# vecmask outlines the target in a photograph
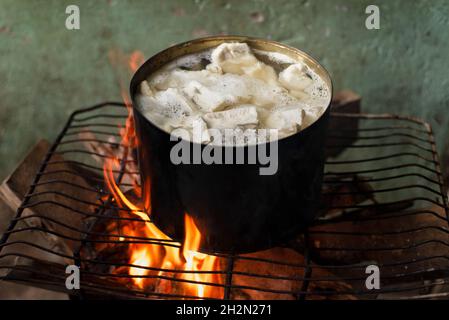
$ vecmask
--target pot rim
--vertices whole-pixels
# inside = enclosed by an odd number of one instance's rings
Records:
[[[261,38],[233,35],[219,35],[194,39],[173,45],[155,54],[148,59],[137,69],[132,78],[130,84],[130,93],[133,112],[138,114],[148,122],[151,126],[168,135],[170,134],[156,125],[149,119],[145,116],[140,111],[135,100],[135,94],[141,82],[149,77],[149,75],[160,69],[164,65],[180,57],[212,48],[224,42],[245,42],[252,48],[268,51],[280,52],[296,60],[302,59],[306,61],[307,66],[312,68],[325,82],[329,89],[329,102],[320,116],[311,124],[305,128],[291,135],[275,140],[278,142],[285,141],[303,133],[312,130],[316,125],[328,112],[331,105],[333,94],[333,84],[329,72],[315,59],[310,55],[302,50],[276,41]],[[194,144],[200,144],[180,137],[178,138],[182,140]],[[231,146],[235,148],[241,147],[246,148],[254,145],[245,145],[241,146]],[[223,145],[218,147],[231,147]],[[199,143],[204,146],[208,144]],[[278,50],[269,50],[269,48]]]

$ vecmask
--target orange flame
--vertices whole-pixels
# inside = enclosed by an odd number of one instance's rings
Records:
[[[131,260],[131,264],[138,266],[139,267],[131,267],[129,271],[129,274],[133,276],[142,276],[147,274],[147,270],[140,267],[146,267],[151,265],[150,255],[146,247],[142,247],[142,248],[137,249],[132,252]],[[139,288],[143,289],[144,287],[144,278],[142,278],[136,277],[135,279],[134,277],[134,282]]]
[[[138,50],[131,52],[131,54],[129,60],[129,67],[132,72],[134,72],[143,64],[144,60],[144,56],[142,52]]]
[[[151,288],[155,291],[176,291],[167,293],[178,293],[200,297],[222,297],[221,288],[206,284],[211,283],[221,284],[221,279],[217,273],[207,273],[217,269],[218,263],[217,257],[198,252],[201,240],[201,234],[194,221],[186,212],[185,217],[185,239],[183,245],[174,241],[153,224],[148,217],[151,212],[151,203],[149,194],[142,195],[142,188],[135,182],[133,192],[143,199],[143,204],[135,204],[125,195],[115,181],[114,170],[120,168],[120,162],[118,158],[109,158],[104,161],[103,170],[104,178],[107,186],[117,204],[120,208],[127,209],[142,220],[144,224],[134,224],[133,227],[127,226],[122,228],[122,234],[133,237],[137,236],[150,239],[153,243],[133,243],[129,245],[129,262],[132,266],[128,269],[128,274],[132,276],[134,285],[141,289]],[[125,148],[135,148],[139,145],[134,126],[131,101],[123,89],[122,96],[128,111],[128,115],[124,129],[120,127],[121,143]],[[143,54],[139,51],[134,51],[129,58],[129,67],[133,72],[143,63]],[[174,275],[170,278],[186,280],[184,281],[174,281],[168,286],[158,285],[158,279],[166,279],[169,275]],[[150,190],[150,180],[142,182],[146,185],[144,190]],[[184,273],[175,273],[174,270],[189,271]],[[167,242],[171,245],[162,245]]]
[[[185,217],[185,240],[184,244],[183,255],[186,261],[185,269],[189,271],[202,270],[213,270],[217,257],[208,255],[198,252],[201,239],[201,235],[192,218],[186,214]],[[199,282],[214,282],[214,274],[185,273],[185,279],[187,280]],[[189,287],[196,291],[195,295],[199,297],[204,297],[213,294],[213,287],[200,284],[189,284]]]
[[[161,244],[133,244],[129,246],[130,254],[130,262],[133,266],[129,268],[129,275],[134,276],[133,281],[136,286],[143,289],[153,284],[151,279],[141,276],[154,275],[155,272],[144,268],[157,268],[162,270],[157,272],[157,276],[161,276],[166,272],[168,273],[174,269],[178,270],[191,271],[184,273],[177,274],[179,278],[189,281],[178,285],[184,287],[177,289],[182,289],[184,294],[195,296],[200,298],[209,297],[221,297],[221,289],[213,286],[207,285],[207,283],[221,283],[220,277],[213,273],[195,273],[195,271],[214,271],[218,263],[217,257],[198,252],[200,245],[201,235],[192,218],[186,212],[185,217],[185,239],[183,245],[174,241],[153,224],[148,218],[147,214],[139,207],[129,200],[116,184],[113,173],[114,161],[110,159],[106,159],[104,166],[104,176],[108,187],[116,200],[118,205],[129,209],[134,214],[144,221],[144,228],[137,230],[130,230],[124,227],[123,233],[129,236],[135,236],[136,234],[155,241],[170,241],[170,246]]]

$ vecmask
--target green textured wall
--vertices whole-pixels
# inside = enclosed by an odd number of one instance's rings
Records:
[[[130,53],[138,48],[148,57],[171,44],[201,36],[220,33],[237,34],[271,38],[301,48],[319,59],[331,73],[336,89],[350,88],[362,95],[364,112],[391,112],[419,116],[431,122],[436,133],[439,150],[448,158],[449,108],[449,1],[382,1],[378,0],[326,1],[124,1],[75,0],[62,1],[0,0],[0,178],[7,174],[18,160],[39,137],[53,139],[72,110],[106,100],[120,100],[119,82],[127,83],[128,74],[119,68],[111,66],[111,58]],[[71,32],[65,28],[65,7],[70,4],[78,4],[81,11],[81,30]],[[370,30],[365,29],[365,7],[369,4],[379,5],[381,12],[381,30]]]

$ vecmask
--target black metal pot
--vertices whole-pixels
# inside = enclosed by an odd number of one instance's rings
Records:
[[[326,71],[314,60],[303,52],[273,41],[234,36],[220,36],[194,40],[171,47],[157,54],[148,60],[138,69],[131,82],[130,91],[134,106],[133,110],[137,134],[139,139],[138,156],[140,172],[142,181],[150,181],[150,188],[143,183],[143,194],[151,193],[151,216],[158,227],[171,237],[182,242],[184,238],[184,214],[188,213],[194,220],[201,233],[201,250],[207,252],[247,252],[265,249],[289,240],[314,219],[319,205],[324,162],[324,148],[329,115],[329,105],[321,117],[307,128],[293,135],[278,141],[278,171],[273,175],[260,175],[261,164],[173,164],[170,159],[170,150],[177,142],[169,140],[171,135],[152,124],[136,107],[135,96],[141,82],[166,63],[186,54],[193,53],[216,46],[223,42],[233,41],[246,42],[252,48],[283,53],[291,57],[301,59],[306,63],[325,80],[332,92],[331,81]],[[185,141],[193,147],[194,143]]]

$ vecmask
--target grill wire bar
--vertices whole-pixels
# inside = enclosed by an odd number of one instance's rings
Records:
[[[147,267],[132,264],[121,255],[130,244],[156,244],[162,246],[180,246],[174,241],[123,234],[121,226],[128,224],[137,225],[146,223],[127,209],[120,208],[104,183],[102,161],[112,153],[121,155],[121,169],[115,171],[117,184],[125,190],[134,187],[130,178],[138,175],[131,151],[120,145],[119,126],[123,127],[128,113],[123,103],[106,102],[73,113],[46,155],[15,216],[0,240],[0,279],[61,291],[80,298],[114,297],[118,298],[195,299],[199,297],[184,294],[175,288],[179,285],[198,282],[175,277],[179,273],[220,274],[221,282],[201,284],[222,290],[219,298],[230,299],[258,298],[301,299],[422,299],[449,298],[449,214],[447,197],[431,127],[419,119],[388,114],[359,114],[333,113],[330,120],[349,119],[357,121],[357,127],[330,128],[327,150],[342,150],[338,156],[327,159],[323,184],[323,207],[316,223],[303,234],[275,251],[268,250],[258,254],[215,254],[221,262],[218,270],[200,271],[186,271]],[[132,274],[122,271],[137,267],[154,273],[143,278],[169,282],[175,289],[163,292],[149,288],[141,289],[132,284]],[[65,286],[65,265],[74,263],[81,268],[81,291],[67,290]],[[371,290],[366,287],[367,266],[378,266],[380,273],[380,288]],[[45,240],[32,241],[31,235]]]

